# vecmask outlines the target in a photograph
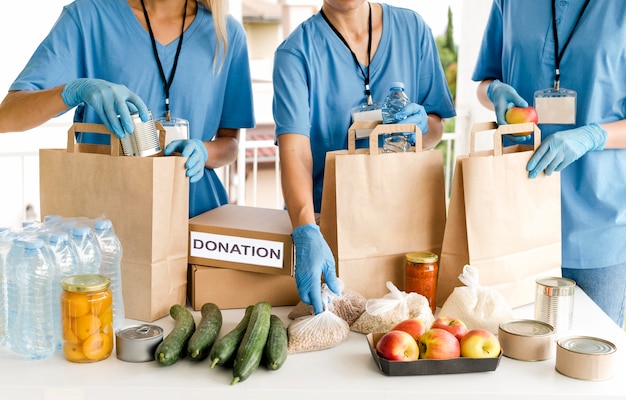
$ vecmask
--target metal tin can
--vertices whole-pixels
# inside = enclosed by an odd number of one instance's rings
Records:
[[[154,360],[156,348],[161,342],[163,338],[163,329],[157,325],[144,324],[121,329],[116,332],[116,355],[119,360],[130,362],[145,362]]]
[[[614,373],[614,367],[616,356],[616,346],[612,343],[603,339],[589,336],[572,336],[561,338],[557,340],[556,363],[555,367],[558,372],[566,376],[578,379],[596,381],[610,379]]]
[[[145,122],[142,121],[138,113],[132,114],[131,116],[133,123],[134,129],[133,133],[126,133],[125,137],[120,140],[123,154],[126,156],[136,156],[145,157],[154,155],[159,153],[162,151],[159,139],[159,135],[154,122],[151,112],[149,110],[149,120]]]
[[[113,348],[113,329],[112,296],[110,288],[110,279],[106,276],[95,274],[72,275],[62,280],[61,285],[63,291],[61,295],[61,315],[63,339],[63,352],[67,360],[79,363],[95,362],[109,357]]]
[[[499,326],[498,336],[502,349],[504,355],[510,358],[525,361],[539,361],[553,358],[555,353],[554,334],[554,330],[552,326],[543,322],[534,320],[513,320],[501,323]]]
[[[571,329],[573,317],[574,296],[574,292],[576,284],[573,280],[559,277],[549,277],[536,280],[535,319],[549,324],[554,328],[556,337],[565,332]]]
[[[423,295],[428,301],[433,314],[435,314],[436,308],[436,293],[438,273],[438,264],[437,266],[438,256],[430,252],[423,251],[421,252],[414,252],[406,254],[405,277],[404,288],[405,292],[414,292]]]

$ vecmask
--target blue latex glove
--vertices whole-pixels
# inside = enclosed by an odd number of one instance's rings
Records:
[[[429,128],[428,125],[428,116],[423,106],[415,103],[409,103],[396,113],[394,117],[398,123],[405,124],[415,124],[421,130],[422,134],[426,134]]]
[[[541,171],[545,170],[546,175],[550,176],[553,171],[559,172],[588,152],[603,149],[606,143],[607,132],[601,126],[596,123],[579,127],[574,129],[557,132],[545,139],[526,165],[530,178],[535,178]]]
[[[125,137],[125,132],[133,133],[134,127],[131,117],[131,113],[138,113],[142,121],[145,122],[149,120],[149,116],[148,109],[140,97],[129,90],[126,86],[109,82],[104,80],[87,78],[80,78],[69,82],[65,86],[62,92],[62,97],[66,105],[71,108],[83,103],[85,103],[94,108],[103,123],[114,133],[121,138]]]
[[[513,87],[496,79],[489,84],[487,91],[487,95],[489,99],[494,105],[496,117],[496,121],[498,125],[506,125],[505,115],[507,110],[514,106],[525,108],[528,107],[527,101],[522,98]]]
[[[324,304],[322,300],[321,287],[321,277],[323,274],[327,287],[334,293],[340,296],[341,292],[335,269],[335,261],[332,253],[328,245],[322,235],[319,228],[316,224],[308,224],[296,227],[293,231],[292,236],[296,251],[295,278],[300,299],[305,303],[313,306],[315,314],[321,313],[324,309]]]
[[[164,155],[168,156],[174,153],[179,153],[184,157],[188,157],[188,158],[185,164],[186,170],[186,176],[190,178],[190,183],[194,183],[200,180],[204,174],[205,166],[208,156],[207,150],[203,142],[197,139],[192,139],[188,140],[175,140],[169,143],[164,150]]]

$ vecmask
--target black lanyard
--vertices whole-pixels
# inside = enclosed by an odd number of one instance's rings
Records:
[[[591,0],[586,0],[570,33],[563,46],[559,54],[559,46],[557,29],[556,10],[556,0],[552,0],[552,21],[553,33],[555,49],[555,72],[554,89],[559,91],[560,85],[560,63],[566,48],[568,46],[576,28],[578,25],[590,1]]]
[[[183,16],[181,34],[179,39],[172,69],[170,73],[169,80],[166,80],[165,74],[158,53],[155,38],[151,26],[146,8],[143,0],[141,2],[146,22],[150,35],[153,51],[159,70],[162,81],[164,85],[165,97],[165,117],[167,121],[171,121],[171,115],[169,105],[169,90],[173,81],[180,53],[182,46],[185,24],[187,9],[187,4],[188,0],[185,1],[185,6]]]
[[[371,4],[367,3],[369,4],[368,36],[368,45],[367,54],[368,58],[367,75],[361,65],[356,55],[352,50],[346,40],[330,21],[327,17],[321,8],[320,13],[324,19],[334,32],[340,39],[349,50],[356,64],[360,70],[364,80],[365,92],[367,104],[370,105],[373,103],[369,84],[370,82],[370,72],[371,54],[372,32],[372,17]]]

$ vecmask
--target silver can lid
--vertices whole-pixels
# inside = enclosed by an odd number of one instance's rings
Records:
[[[503,331],[513,335],[528,337],[536,337],[549,336],[554,334],[554,328],[549,324],[536,320],[514,320],[510,321],[504,322],[499,326]]]
[[[616,350],[616,346],[612,343],[606,340],[600,338],[587,336],[571,336],[569,337],[564,337],[557,340],[558,346],[569,351],[582,354],[593,355],[601,355],[614,353]]]
[[[559,277],[548,277],[546,278],[541,278],[536,280],[537,288],[539,292],[546,296],[573,296],[576,284],[573,280],[565,278]]]
[[[163,338],[163,329],[157,325],[144,324],[121,329],[116,332],[116,352],[117,358],[123,361],[134,362],[144,362],[154,360],[154,353],[157,347],[161,342]]]

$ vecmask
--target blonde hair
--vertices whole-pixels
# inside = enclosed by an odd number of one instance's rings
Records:
[[[225,0],[200,0],[212,14],[216,39],[216,51],[213,63],[215,67],[220,59],[218,71],[220,71],[224,62],[227,51],[228,45],[227,31],[226,27],[227,23],[227,17]]]

